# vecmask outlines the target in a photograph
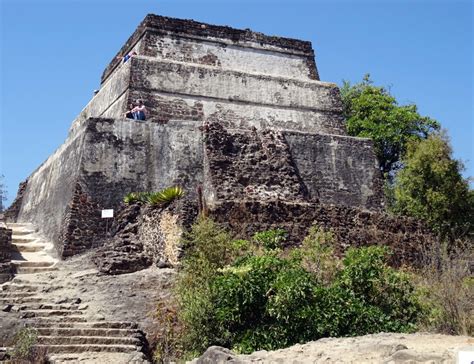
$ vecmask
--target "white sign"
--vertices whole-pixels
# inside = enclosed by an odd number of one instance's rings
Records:
[[[102,213],[101,217],[104,218],[113,218],[114,216],[114,210],[112,209],[105,209],[101,211],[103,212]]]
[[[474,363],[474,346],[469,346],[471,347],[465,347],[458,349],[460,350],[457,355],[457,364],[470,364]]]

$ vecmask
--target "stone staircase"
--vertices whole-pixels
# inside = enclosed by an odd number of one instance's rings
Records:
[[[47,353],[51,363],[59,363],[67,362],[96,363],[110,362],[117,363],[140,363],[147,362],[143,354],[147,344],[143,334],[133,322],[114,322],[97,319],[87,303],[83,303],[79,298],[63,298],[54,293],[64,288],[56,283],[51,285],[52,281],[56,282],[61,273],[60,265],[54,255],[53,246],[36,235],[32,226],[27,224],[7,224],[13,230],[12,241],[14,249],[12,262],[17,270],[13,280],[0,285],[0,306],[3,312],[17,315],[24,325],[34,328],[38,334],[36,348],[42,353]],[[100,353],[111,353],[116,355],[108,359]],[[116,354],[127,354],[121,356]]]

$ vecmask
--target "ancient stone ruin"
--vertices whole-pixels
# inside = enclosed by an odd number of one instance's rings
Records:
[[[347,136],[338,87],[334,84],[320,81],[311,42],[266,35],[250,31],[152,15],[148,15],[104,70],[99,91],[73,122],[66,140],[21,186],[16,200],[6,215],[10,221],[33,223],[45,236],[53,241],[62,258],[69,257],[102,244],[105,238],[105,222],[101,218],[101,209],[120,209],[124,194],[133,191],[152,191],[178,184],[185,189],[188,206],[206,205],[209,214],[245,237],[258,230],[279,226],[289,231],[291,242],[298,242],[314,222],[334,230],[342,245],[374,243],[413,246],[427,233],[422,226],[412,220],[397,220],[383,213],[384,203],[381,178],[371,140]],[[147,120],[141,123],[124,117],[130,103],[142,98],[150,114]],[[135,50],[137,55],[122,63],[121,57]]]

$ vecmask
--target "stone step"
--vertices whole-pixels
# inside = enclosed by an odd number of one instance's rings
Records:
[[[8,228],[14,230],[21,229],[19,230],[26,229],[35,230],[34,227],[34,225],[30,223],[10,223],[10,222],[6,224]]]
[[[83,311],[79,310],[67,309],[59,310],[43,309],[40,309],[36,310],[26,310],[22,311],[23,317],[26,318],[41,317],[62,316],[73,316],[75,315],[79,316],[83,314]]]
[[[128,337],[138,335],[139,331],[135,329],[126,329],[104,328],[89,328],[85,327],[81,328],[75,328],[41,327],[37,327],[36,329],[39,335],[46,336],[48,335],[53,336],[90,336],[113,337]]]
[[[1,286],[1,290],[4,291],[10,291],[8,292],[15,291],[27,291],[34,292],[38,290],[38,288],[40,288],[43,286],[38,285],[24,284],[8,283]]]
[[[30,267],[20,266],[22,267],[17,267],[16,270],[17,274],[29,274],[40,273],[56,271],[58,270],[58,268],[53,266],[43,267]]]
[[[47,356],[50,364],[63,364],[67,363],[74,364],[95,364],[100,363],[117,364],[121,363],[140,364],[150,363],[142,352],[120,353],[110,353],[84,352],[86,353],[66,354],[55,354]]]
[[[25,311],[48,310],[73,310],[75,311],[80,310],[78,305],[66,304],[56,304],[32,302],[16,302],[14,305],[18,307],[20,311]],[[10,302],[6,302],[4,303],[8,303]]]
[[[12,244],[16,245],[19,244],[19,245],[24,244],[32,243],[37,242],[38,238],[33,236],[21,235],[13,234],[12,237]]]
[[[36,327],[47,328],[62,328],[85,329],[95,328],[114,329],[138,329],[138,324],[131,322],[110,322],[106,321],[88,322],[85,320],[81,322],[67,322],[64,320],[59,321],[50,319],[43,318],[43,319],[32,322],[32,326]],[[65,320],[71,317],[64,317]]]
[[[37,327],[57,327],[58,325],[67,324],[84,323],[88,320],[83,316],[71,316],[65,315],[67,316],[60,316],[38,317],[33,317],[29,319],[30,323],[30,326]]]
[[[134,345],[139,346],[141,343],[138,338],[128,337],[114,337],[92,336],[38,336],[38,344],[45,345],[83,345],[87,344],[92,345]]]
[[[31,229],[27,229],[23,228],[24,229],[12,229],[12,239],[15,236],[21,236],[33,234],[35,233],[35,231]]]
[[[23,291],[1,291],[0,294],[0,298],[16,298],[31,297],[37,294],[37,292]]]
[[[51,260],[36,261],[24,260],[12,260],[12,262],[15,266],[23,268],[43,268],[50,267],[54,266],[56,262]]]
[[[22,285],[24,284],[29,285],[48,286],[51,284],[51,280],[45,281],[39,281],[35,279],[34,280],[28,278],[37,278],[35,277],[26,276],[21,277],[15,276],[9,283],[17,284]]]
[[[21,253],[27,252],[31,253],[32,252],[36,252],[45,251],[46,245],[42,244],[35,243],[32,243],[28,244],[14,244],[13,249],[13,250],[17,251]]]
[[[80,305],[74,304],[63,304],[45,303],[42,303],[38,304],[30,304],[28,305],[28,309],[35,310],[85,310],[83,309],[79,309]]]
[[[68,353],[91,352],[130,352],[141,351],[141,347],[138,347],[134,345],[97,345],[86,344],[82,345],[35,345],[35,349],[44,350],[49,354],[58,353]]]
[[[41,297],[36,297],[32,297],[14,298],[10,298],[0,297],[0,304],[4,305],[5,304],[21,305],[29,303],[36,303],[41,302],[45,299]]]

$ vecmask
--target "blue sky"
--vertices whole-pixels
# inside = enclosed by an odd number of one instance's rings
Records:
[[[1,41],[0,48],[0,123],[0,174],[4,174],[9,198],[7,205],[13,200],[19,183],[31,174],[65,139],[71,122],[91,98],[93,89],[98,88],[101,72],[147,13],[197,20],[214,24],[251,29],[260,32],[312,41],[321,80],[340,83],[343,79],[356,82],[369,72],[377,85],[388,85],[401,103],[417,103],[420,113],[437,119],[448,130],[456,157],[464,161],[467,168],[465,176],[474,176],[473,57],[473,3],[469,1],[446,0],[350,1],[337,0],[317,1],[290,0],[272,1],[258,0],[224,1],[174,0],[170,1],[150,0],[0,0]]]

